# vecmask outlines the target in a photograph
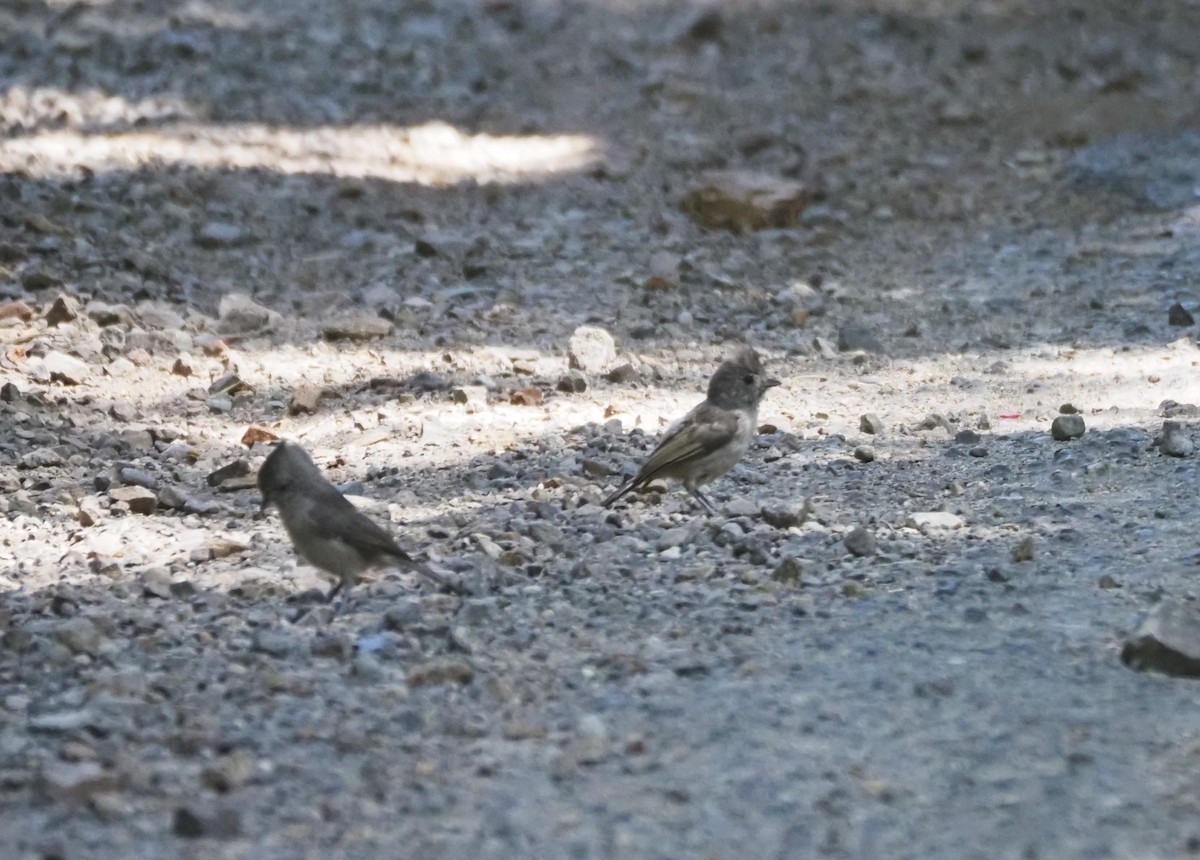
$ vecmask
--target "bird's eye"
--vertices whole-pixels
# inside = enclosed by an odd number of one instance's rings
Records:
[[[743,380],[746,385],[753,385],[755,381],[755,376],[752,374],[745,375]]]

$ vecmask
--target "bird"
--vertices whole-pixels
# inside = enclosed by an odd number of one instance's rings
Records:
[[[717,512],[698,488],[727,473],[745,454],[756,431],[758,407],[766,391],[781,384],[780,380],[765,376],[760,357],[751,347],[743,346],[721,363],[709,381],[706,399],[667,429],[658,444],[632,479],[602,502],[607,508],[630,492],[658,478],[676,479],[711,515]]]
[[[337,580],[325,598],[329,603],[344,589],[356,583],[364,571],[381,565],[392,564],[417,572],[444,588],[462,594],[461,588],[409,556],[382,527],[354,507],[322,473],[301,445],[282,439],[259,468],[257,485],[262,497],[260,510],[264,513],[272,506],[277,508],[285,529],[298,555],[310,564]]]

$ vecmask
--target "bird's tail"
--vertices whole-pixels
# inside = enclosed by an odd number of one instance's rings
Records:
[[[608,497],[602,502],[602,506],[607,508],[630,492],[638,486],[640,482],[640,475],[630,480],[619,489]]]
[[[443,574],[435,571],[428,566],[414,560],[405,553],[401,553],[392,556],[396,564],[406,569],[420,574],[444,589],[459,595],[470,595],[469,591]]]

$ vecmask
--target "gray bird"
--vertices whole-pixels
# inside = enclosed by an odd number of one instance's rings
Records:
[[[761,360],[752,348],[744,347],[720,365],[710,380],[706,399],[666,430],[660,442],[633,478],[605,500],[602,505],[609,506],[630,492],[658,478],[676,479],[711,515],[716,511],[698,488],[725,474],[744,456],[757,430],[757,411],[762,398],[768,389],[781,384],[779,380],[764,376]]]
[[[278,509],[284,526],[298,555],[309,563],[337,580],[327,597],[330,602],[345,587],[352,586],[367,569],[386,564],[394,564],[419,573],[443,587],[459,593],[461,589],[427,567],[415,561],[398,546],[386,531],[357,509],[324,476],[304,449],[296,443],[281,440],[258,471],[257,484],[262,496],[261,510],[265,512],[272,504]]]

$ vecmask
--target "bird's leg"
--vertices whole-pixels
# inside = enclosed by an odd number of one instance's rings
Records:
[[[339,614],[344,607],[349,598],[347,594],[344,590],[347,582],[345,578],[341,578],[330,591],[327,597],[327,602],[332,606],[331,619]],[[334,603],[334,598],[341,594],[341,599]]]
[[[698,489],[685,485],[686,490],[698,501],[699,501],[706,510],[709,515],[716,515],[717,511]]]

